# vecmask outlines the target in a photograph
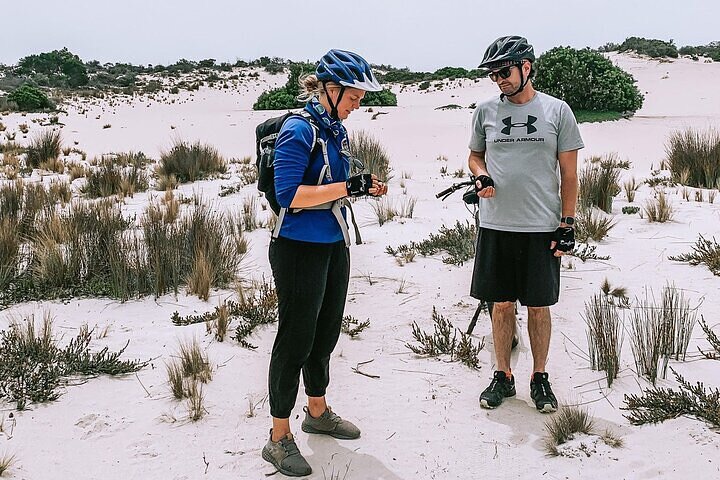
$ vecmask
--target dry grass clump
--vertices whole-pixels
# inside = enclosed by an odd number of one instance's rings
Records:
[[[647,216],[649,222],[665,223],[672,220],[674,216],[674,210],[672,204],[671,204],[663,191],[658,191],[654,199],[648,199],[643,207],[643,210]]]
[[[16,457],[13,453],[12,455],[5,453],[0,459],[0,476],[4,475],[4,473],[8,471],[14,465],[16,461]]]
[[[379,226],[381,226],[397,217],[399,213],[391,199],[386,196],[375,199],[371,203],[372,208],[378,221]]]
[[[545,423],[546,434],[545,445],[546,452],[552,456],[559,456],[560,453],[557,447],[574,438],[576,434],[580,433],[589,435],[593,432],[594,420],[585,408],[573,406],[564,406]]]
[[[227,164],[225,160],[219,153],[217,149],[209,145],[198,142],[191,144],[183,140],[177,140],[168,152],[164,152],[161,156],[156,172],[160,178],[171,178],[172,174],[181,183],[191,182],[227,171]]]
[[[630,332],[631,345],[638,375],[646,376],[654,386],[659,372],[662,378],[666,378],[668,363],[671,358],[678,360],[685,360],[687,349],[697,317],[697,311],[690,308],[689,301],[685,299],[683,293],[672,286],[665,286],[663,290],[661,303],[657,304],[651,292],[633,308],[631,319]]]
[[[598,242],[604,239],[615,225],[612,217],[608,217],[602,210],[591,207],[581,207],[577,213],[577,220],[575,229],[576,241],[585,243],[590,239]]]
[[[131,154],[122,154],[116,157],[105,157],[100,160],[96,168],[92,167],[86,174],[88,179],[81,189],[81,192],[91,198],[105,197],[113,195],[133,196],[135,192],[147,191],[149,183],[147,175],[144,170],[144,162],[140,161],[136,163],[136,159],[128,161],[127,156]]]
[[[195,338],[190,342],[180,342],[178,356],[165,365],[171,391],[174,398],[178,400],[187,399],[188,418],[192,421],[199,421],[207,412],[204,406],[204,394],[202,384],[212,380],[212,367],[208,358],[202,351]]]
[[[587,337],[591,367],[594,370],[606,372],[607,384],[609,388],[618,374],[623,340],[623,326],[618,313],[618,307],[609,300],[609,296],[605,294],[596,294],[585,305],[585,314],[581,315],[587,324]]]
[[[243,199],[242,206],[242,224],[245,231],[252,231],[260,227],[260,224],[258,220],[258,204],[257,197],[253,196],[250,196]]]
[[[36,168],[56,162],[61,153],[62,145],[62,140],[60,130],[44,130],[35,135],[31,140],[26,148],[26,162],[29,167]]]
[[[361,129],[360,131],[354,132],[350,135],[350,150],[354,156],[363,163],[366,171],[376,175],[380,180],[385,182],[392,178],[389,155],[382,144],[369,133]]]
[[[626,195],[627,200],[631,203],[634,202],[636,192],[640,185],[636,181],[634,177],[631,178],[623,183],[623,189]]]
[[[611,213],[612,207],[612,198],[617,195],[620,191],[619,179],[620,175],[620,170],[629,168],[629,162],[624,161],[620,161],[618,155],[614,153],[610,153],[603,156],[595,156],[588,159],[585,166],[580,172],[578,180],[579,192],[579,202],[582,207],[597,207],[607,213]]]
[[[666,145],[666,163],[671,171],[674,180],[684,185],[703,188],[714,188],[720,180],[720,131],[714,128],[710,128],[704,131],[692,128],[688,128],[681,131],[676,131],[671,134]]]

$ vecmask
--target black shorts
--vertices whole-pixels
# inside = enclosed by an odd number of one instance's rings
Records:
[[[554,256],[550,246],[553,236],[552,232],[544,233],[509,232],[480,228],[477,239],[475,261],[470,295],[481,300],[496,302],[520,301],[522,305],[533,307],[544,307],[557,303],[559,295],[560,271],[560,258]]]

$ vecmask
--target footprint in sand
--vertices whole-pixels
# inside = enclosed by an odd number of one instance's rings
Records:
[[[119,419],[113,418],[107,415],[95,414],[89,414],[82,417],[76,422],[75,426],[83,430],[82,436],[79,438],[84,439],[98,438],[111,435],[113,433],[123,429],[127,426],[124,418]]]

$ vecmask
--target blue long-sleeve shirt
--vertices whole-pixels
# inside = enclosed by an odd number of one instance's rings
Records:
[[[283,125],[275,145],[275,188],[277,200],[281,207],[289,208],[300,185],[317,185],[324,163],[322,148],[318,143],[313,150],[313,130],[308,120],[298,116],[291,116]],[[342,232],[337,220],[330,210],[303,210],[296,213],[287,212],[280,229],[279,236],[295,240],[318,243],[331,243],[343,240]],[[332,121],[319,103],[311,102],[305,107],[316,121],[319,137],[326,142],[332,181],[323,175],[322,185],[347,180],[349,173],[349,161],[341,152],[341,146],[347,146],[347,132],[339,121]]]

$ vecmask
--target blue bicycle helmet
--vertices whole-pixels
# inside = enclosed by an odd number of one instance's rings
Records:
[[[352,52],[336,49],[332,49],[321,58],[316,70],[316,77],[322,82],[332,81],[342,86],[355,88],[371,92],[381,91],[382,88],[373,73],[369,64],[360,56]]]

